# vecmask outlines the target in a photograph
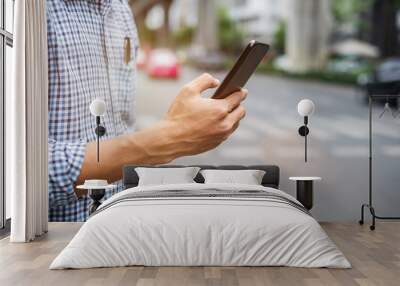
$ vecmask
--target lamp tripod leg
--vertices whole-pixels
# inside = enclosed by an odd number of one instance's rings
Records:
[[[372,206],[368,207],[370,208],[370,212],[372,216],[372,225],[370,225],[370,230],[375,230],[375,225],[376,217],[374,208]]]
[[[362,225],[364,224],[364,209],[366,205],[364,203],[361,208],[361,219],[359,220],[359,224]]]

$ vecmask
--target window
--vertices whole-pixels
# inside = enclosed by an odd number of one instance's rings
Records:
[[[0,229],[2,229],[0,236],[5,230],[7,231],[6,227],[9,227],[9,219],[11,215],[10,210],[10,194],[5,191],[4,184],[4,153],[5,155],[4,146],[4,129],[5,125],[4,118],[4,112],[5,98],[7,94],[11,93],[11,71],[13,64],[12,54],[13,38],[13,26],[14,4],[14,0],[0,0]]]

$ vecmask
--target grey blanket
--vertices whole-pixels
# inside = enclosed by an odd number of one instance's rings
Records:
[[[108,209],[109,208],[124,202],[131,201],[138,201],[160,199],[189,200],[194,198],[197,199],[204,199],[209,200],[214,198],[219,199],[227,198],[240,200],[243,199],[249,200],[254,199],[278,203],[288,205],[306,214],[310,215],[309,211],[301,204],[284,196],[272,192],[256,190],[244,190],[234,191],[220,190],[213,188],[208,189],[207,188],[200,190],[174,190],[152,191],[144,191],[132,192],[122,195],[117,199],[103,205],[90,216],[92,217]]]

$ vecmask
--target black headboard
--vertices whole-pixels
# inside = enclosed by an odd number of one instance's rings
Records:
[[[279,185],[280,174],[279,167],[274,165],[252,165],[248,166],[238,165],[223,165],[219,166],[207,165],[188,165],[199,167],[202,169],[210,169],[233,170],[242,170],[251,169],[262,170],[267,171],[263,178],[262,183],[263,186],[275,188],[278,189]],[[123,168],[123,179],[124,189],[135,187],[138,185],[139,177],[134,169],[137,167],[156,167],[154,166],[144,166],[132,165],[128,165]],[[200,173],[194,179],[198,183],[204,183],[204,179]],[[164,165],[160,166],[156,166],[157,168],[174,167],[187,167],[182,165]]]

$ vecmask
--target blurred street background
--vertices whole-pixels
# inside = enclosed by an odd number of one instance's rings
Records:
[[[399,87],[400,71],[399,29],[400,25],[400,1],[392,0],[149,0],[129,0],[138,26],[141,43],[138,59],[139,75],[136,105],[138,129],[150,126],[163,117],[173,99],[183,85],[205,71],[222,80],[248,41],[254,39],[271,44],[271,51],[247,85],[249,95],[245,103],[247,115],[234,135],[217,149],[197,156],[187,157],[176,160],[174,164],[275,164],[281,167],[281,189],[295,195],[295,184],[287,179],[291,176],[319,176],[323,179],[315,185],[313,214],[321,221],[355,221],[359,219],[361,204],[368,201],[368,104],[366,87],[371,83],[384,86]],[[384,100],[374,104],[373,118],[374,122],[374,202],[379,215],[400,215],[400,111],[396,100]],[[297,103],[304,98],[312,99],[316,106],[315,113],[310,117],[309,162],[304,163],[304,139],[296,133],[303,120],[297,112]]]

